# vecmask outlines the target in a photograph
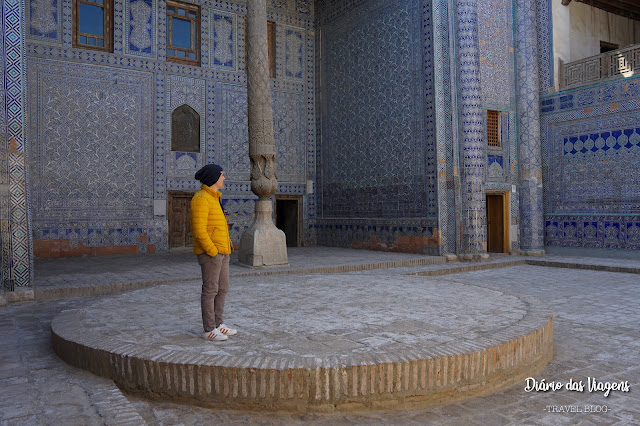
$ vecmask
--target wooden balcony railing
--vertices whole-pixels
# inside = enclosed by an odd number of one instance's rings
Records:
[[[632,76],[636,73],[640,74],[640,45],[633,45],[626,48],[608,52],[569,63],[560,62],[560,74],[559,78],[560,90],[565,90],[610,80]]]

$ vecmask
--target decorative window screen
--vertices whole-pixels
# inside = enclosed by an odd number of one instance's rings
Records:
[[[488,147],[499,147],[501,146],[499,126],[499,121],[500,111],[488,110],[487,113],[487,127]]]
[[[77,47],[108,51],[112,52],[113,0],[75,0],[73,3],[73,46]]]
[[[167,14],[167,27],[166,56],[168,61],[184,63],[194,65],[200,65],[200,8],[196,5],[167,1],[166,16]]]

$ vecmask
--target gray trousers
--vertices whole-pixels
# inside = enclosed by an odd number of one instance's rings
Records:
[[[203,281],[201,297],[201,307],[204,331],[209,332],[223,323],[223,315],[225,299],[229,288],[229,265],[230,255],[220,254],[212,257],[205,253],[196,256],[201,267]]]

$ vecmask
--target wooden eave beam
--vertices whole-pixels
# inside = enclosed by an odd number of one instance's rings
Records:
[[[575,0],[578,2],[610,12],[631,19],[640,21],[640,6],[636,0]],[[563,0],[563,5],[565,1]],[[567,4],[571,1],[569,0]]]

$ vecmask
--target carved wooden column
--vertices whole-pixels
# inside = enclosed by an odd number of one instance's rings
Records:
[[[269,67],[267,41],[267,29],[266,0],[247,0],[247,84],[249,151],[251,166],[251,189],[259,197],[255,209],[255,218],[251,227],[243,233],[240,243],[239,259],[241,263],[256,267],[288,264],[288,260],[285,234],[274,225],[272,217],[273,208],[270,199],[277,189],[277,183],[271,90],[269,78]]]

